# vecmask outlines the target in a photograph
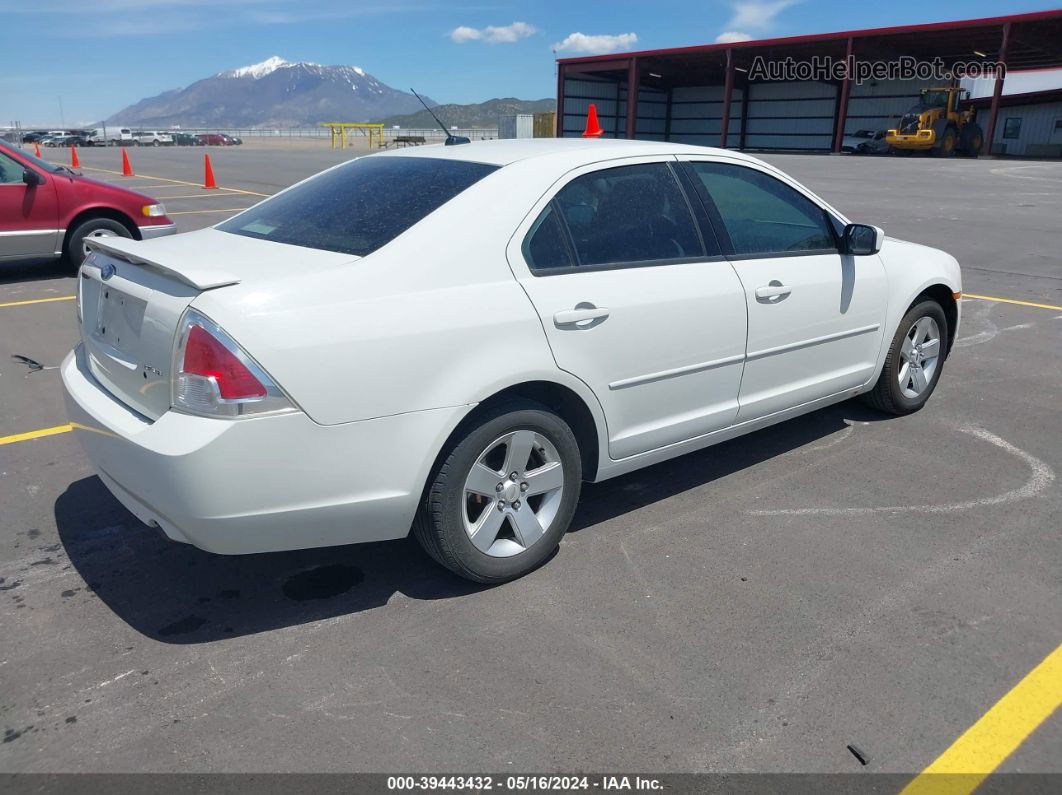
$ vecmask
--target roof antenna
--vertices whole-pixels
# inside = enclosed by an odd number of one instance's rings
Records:
[[[427,105],[417,92],[411,88],[410,90],[416,98],[417,98],[447,136],[443,145],[453,145],[466,144],[470,143],[470,139],[462,136],[456,136],[450,133],[445,126],[431,109]]]

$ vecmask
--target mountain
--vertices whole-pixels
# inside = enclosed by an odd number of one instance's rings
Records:
[[[448,127],[469,128],[485,127],[490,128],[497,127],[499,116],[515,114],[537,113],[555,110],[556,102],[553,98],[534,100],[522,100],[514,98],[495,98],[482,103],[461,105],[457,104],[436,105],[433,110]],[[389,126],[397,125],[403,128],[415,129],[437,127],[436,123],[428,113],[422,109],[418,112],[404,115],[393,115],[378,120]]]
[[[331,121],[364,122],[377,117],[410,113],[422,107],[414,96],[390,87],[357,66],[327,66],[306,62],[290,62],[275,56],[260,63],[222,72],[198,81],[185,88],[167,91],[129,106],[106,120],[108,124],[146,127],[179,125],[185,127],[278,127],[309,126]],[[434,107],[437,103],[425,97],[426,102]]]

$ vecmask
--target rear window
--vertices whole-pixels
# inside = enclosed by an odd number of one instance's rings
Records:
[[[227,232],[276,242],[361,256],[367,255],[389,242],[446,202],[498,168],[493,165],[455,160],[415,157],[370,157],[357,159],[320,175],[221,224],[216,228]]]

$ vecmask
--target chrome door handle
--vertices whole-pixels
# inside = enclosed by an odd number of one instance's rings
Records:
[[[791,287],[779,284],[773,284],[766,286],[761,286],[755,290],[755,294],[758,299],[767,299],[789,295],[792,291]]]
[[[586,304],[582,304],[573,309],[558,311],[554,316],[554,322],[556,326],[567,326],[590,322],[598,320],[603,320],[609,316],[609,309],[602,307],[598,307]]]

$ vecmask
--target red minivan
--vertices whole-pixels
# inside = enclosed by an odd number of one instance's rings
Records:
[[[116,236],[141,240],[174,234],[177,228],[166,215],[163,205],[152,197],[85,177],[65,166],[48,163],[0,140],[0,261],[24,258],[65,256],[72,265],[79,266],[87,252],[85,239]]]

